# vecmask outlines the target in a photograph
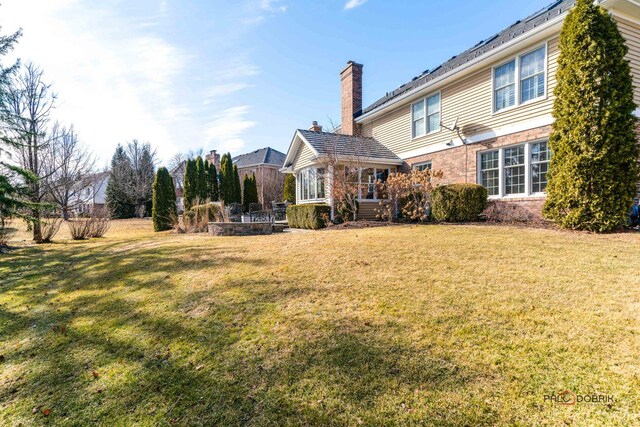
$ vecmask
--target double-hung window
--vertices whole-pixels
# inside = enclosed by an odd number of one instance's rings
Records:
[[[547,141],[539,141],[482,152],[478,158],[478,182],[486,188],[489,196],[527,196],[544,194],[547,184],[547,175],[551,153]]]
[[[516,61],[513,60],[508,63],[494,69],[494,88],[495,98],[494,102],[495,107],[495,111],[497,111],[514,106],[516,102],[516,88],[515,77]]]
[[[489,196],[496,196],[500,194],[499,175],[499,150],[487,152],[480,154],[480,171],[481,169],[480,178],[481,184],[486,188]]]
[[[545,58],[546,48],[542,47],[533,52],[521,56],[520,63],[520,102],[524,103],[537,98],[544,96],[545,92]]]
[[[545,191],[547,184],[547,175],[551,153],[547,141],[532,144],[531,149],[531,184],[532,186],[531,193],[542,193]]]
[[[412,137],[415,138],[440,130],[441,115],[440,110],[441,105],[439,93],[420,100],[412,105]]]
[[[498,112],[502,110],[522,104],[545,96],[546,90],[546,46],[542,46],[535,50],[519,56],[493,69],[493,104],[494,112]]]
[[[504,172],[505,182],[504,195],[525,194],[525,145],[520,146],[514,147],[504,149]]]

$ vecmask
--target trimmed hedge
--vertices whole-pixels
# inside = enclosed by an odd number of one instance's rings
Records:
[[[451,222],[467,222],[476,221],[481,213],[486,209],[488,196],[486,188],[477,184],[452,184],[437,187],[432,191],[431,198],[431,206],[433,218],[438,221]]]
[[[291,228],[311,229],[315,230],[323,228],[326,226],[324,217],[330,215],[331,209],[329,205],[323,204],[305,204],[303,205],[292,205],[288,206],[286,211],[288,223]]]

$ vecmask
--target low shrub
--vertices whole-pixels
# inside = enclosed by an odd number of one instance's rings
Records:
[[[356,199],[356,201],[350,204],[345,202],[336,202],[336,216],[339,218],[335,218],[341,222],[347,222],[354,221],[357,216],[359,209],[359,203]],[[355,213],[353,210],[355,207]]]
[[[436,187],[431,194],[431,213],[434,219],[438,221],[451,222],[465,222],[476,221],[478,217],[487,207],[487,190],[483,186],[476,184],[451,184]]]
[[[292,228],[313,229],[314,230],[323,228],[326,226],[325,219],[330,214],[331,210],[330,206],[325,204],[305,204],[303,205],[291,205],[287,207],[287,218],[289,226]]]
[[[194,213],[194,219],[196,223],[209,222],[219,221],[221,217],[221,207],[219,203],[207,203],[209,204],[197,205],[192,207],[191,209]]]
[[[88,217],[76,217],[78,218],[68,220],[67,223],[71,236],[73,240],[84,240],[90,238],[98,238],[103,237],[110,227],[110,221],[108,216],[105,211],[99,211],[97,210]]]

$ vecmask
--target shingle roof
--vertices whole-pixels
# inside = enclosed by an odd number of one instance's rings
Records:
[[[503,44],[532,30],[564,12],[575,4],[575,0],[557,0],[535,13],[523,19],[516,22],[506,29],[478,43],[473,47],[462,53],[453,57],[449,60],[437,67],[431,70],[425,70],[421,75],[416,77],[411,81],[402,85],[395,90],[387,94],[363,110],[363,115],[410,91],[420,87],[441,76],[499,47]]]
[[[313,147],[320,155],[353,157],[354,156],[370,159],[391,160],[400,160],[400,158],[374,138],[366,137],[342,135],[342,134],[323,132],[316,132],[308,130],[297,129],[302,135]]]
[[[232,159],[233,163],[239,168],[250,166],[266,164],[281,167],[285,161],[286,155],[269,147],[266,147],[255,151],[237,156]]]

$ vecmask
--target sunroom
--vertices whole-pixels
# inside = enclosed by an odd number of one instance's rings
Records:
[[[332,218],[334,214],[334,189],[347,182],[357,190],[359,204],[358,219],[375,219],[380,202],[384,197],[376,183],[386,181],[389,175],[396,172],[401,168],[403,161],[376,140],[371,138],[305,130],[297,130],[290,146],[282,172],[293,173],[296,178],[296,191],[297,203],[326,203],[332,207]]]

